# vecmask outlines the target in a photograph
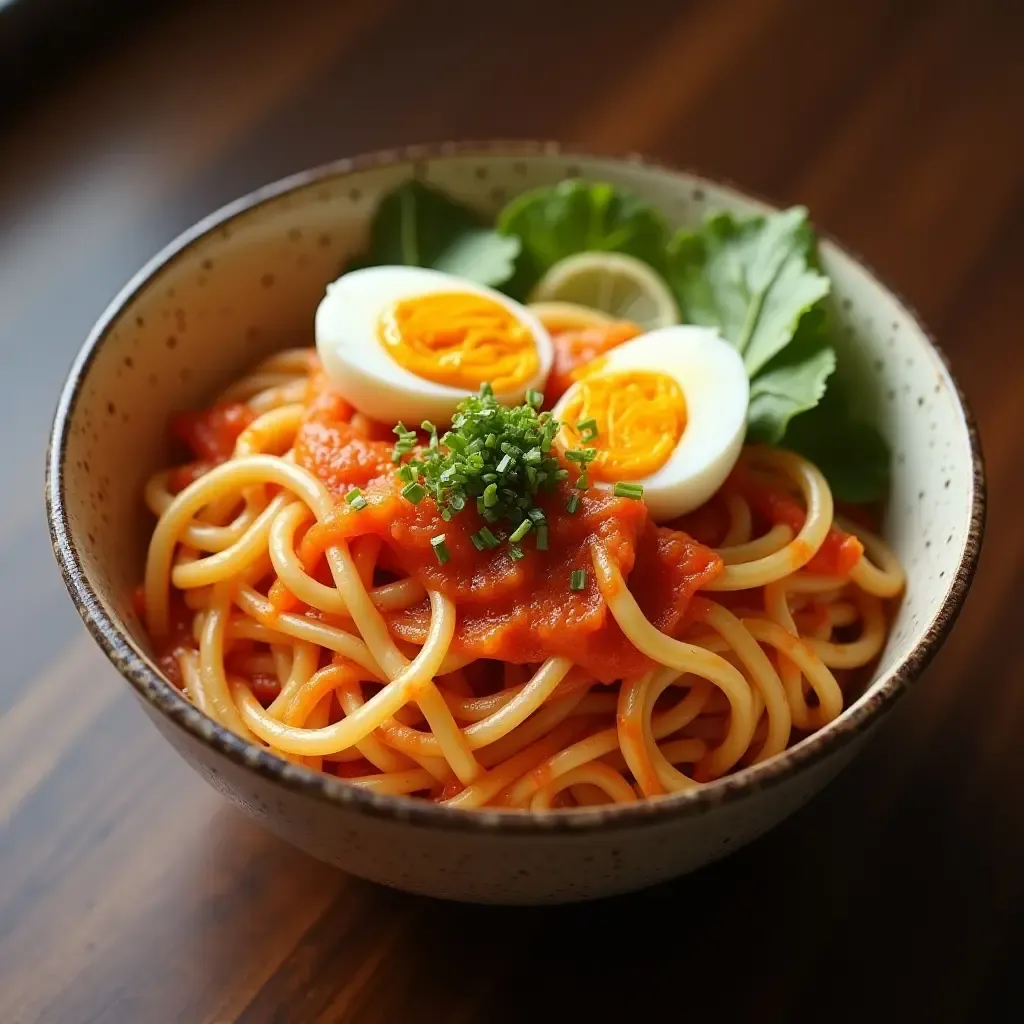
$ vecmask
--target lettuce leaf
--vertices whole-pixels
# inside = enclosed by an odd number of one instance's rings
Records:
[[[850,401],[839,380],[832,382],[821,402],[813,410],[795,417],[789,425],[782,444],[814,462],[826,476],[836,500],[853,504],[871,503],[883,500],[888,493],[890,482],[891,456],[889,445],[873,425],[853,418]]]
[[[382,198],[371,221],[368,249],[350,263],[347,269],[379,265],[408,265],[425,267],[447,272],[487,286],[500,287],[512,277],[520,247],[518,238],[505,236],[485,226],[475,212],[428,185],[414,180],[403,183]]]
[[[835,353],[828,342],[823,301],[830,291],[830,280],[815,268],[815,239],[804,208],[798,207],[770,215],[739,218],[724,212],[710,216],[699,231],[681,230],[668,245],[668,277],[687,321],[715,328],[741,352],[752,385],[748,421],[751,438],[778,445],[793,417],[816,406],[836,365]]]
[[[741,353],[751,379],[792,340],[802,316],[830,292],[830,280],[813,268],[815,241],[804,207],[796,207],[776,214],[739,219],[728,213],[713,214],[698,232],[680,231],[669,245],[669,278],[688,322],[716,327]]]
[[[836,369],[836,352],[828,342],[825,310],[819,305],[805,312],[791,342],[771,359],[751,382],[748,415],[748,433],[751,439],[774,445],[780,444],[792,418],[815,407],[825,395],[828,379]]]
[[[529,191],[512,200],[499,215],[496,227],[501,234],[518,240],[521,246],[513,293],[525,296],[549,268],[563,258],[585,251],[614,251],[636,256],[664,274],[668,228],[660,213],[637,197],[611,185],[570,179],[553,186]]]

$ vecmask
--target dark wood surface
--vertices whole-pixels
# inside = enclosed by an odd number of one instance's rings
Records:
[[[756,0],[470,3],[258,1],[177,5],[35,100],[0,138],[0,417],[5,491],[0,519],[0,620],[4,653],[0,696],[0,1022],[353,1022],[649,1019],[826,1020],[1019,1021],[1024,1003],[1017,978],[1024,914],[1024,537],[1019,510],[1024,506],[1024,308],[1024,5],[1017,0]],[[981,422],[991,484],[988,538],[972,597],[945,650],[872,748],[823,796],[774,833],[710,870],[645,894],[576,908],[504,910],[447,905],[375,888],[307,859],[224,805],[159,738],[80,626],[49,554],[41,497],[42,454],[54,400],[71,356],[109,297],[151,253],[204,213],[266,180],[336,156],[419,140],[545,136],[608,149],[637,149],[811,209],[816,221],[866,257],[924,316],[950,355]]]

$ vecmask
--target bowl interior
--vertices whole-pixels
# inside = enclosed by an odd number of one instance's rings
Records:
[[[144,655],[150,648],[130,596],[142,577],[145,548],[152,522],[140,499],[145,479],[168,461],[167,422],[172,412],[197,407],[263,355],[277,348],[312,342],[313,313],[327,285],[361,244],[378,196],[414,174],[489,212],[521,190],[579,175],[628,187],[658,206],[675,225],[694,224],[716,207],[750,213],[761,205],[733,190],[695,177],[634,162],[563,154],[556,150],[512,147],[342,163],[324,177],[297,179],[282,190],[271,186],[260,202],[217,215],[193,232],[190,241],[155,260],[124,292],[77,365],[56,447],[71,543],[88,586]],[[955,386],[909,310],[853,259],[826,241],[822,260],[834,283],[843,372],[858,377],[861,412],[873,418],[892,445],[894,484],[883,530],[908,571],[909,587],[865,700],[921,640],[947,598],[968,540],[974,494],[971,442]]]

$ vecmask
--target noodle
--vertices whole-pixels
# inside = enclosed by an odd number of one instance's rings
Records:
[[[243,425],[224,454],[184,475],[162,470],[146,483],[144,499],[157,521],[150,540],[142,593],[147,630],[179,684],[198,709],[242,738],[279,756],[372,792],[429,799],[463,810],[488,807],[536,811],[624,803],[693,789],[733,770],[777,755],[802,735],[838,717],[845,698],[833,671],[864,669],[880,655],[888,633],[886,601],[902,592],[906,575],[880,538],[834,514],[831,492],[818,468],[791,452],[754,446],[743,451],[742,464],[783,494],[801,496],[804,522],[768,522],[740,488],[724,491],[716,568],[668,632],[655,624],[639,567],[630,573],[599,530],[588,537],[576,568],[597,585],[591,595],[580,591],[580,614],[593,610],[644,669],[613,681],[553,648],[544,657],[488,655],[463,644],[464,616],[487,602],[402,568],[408,542],[402,532],[336,532],[338,497],[302,457],[303,429],[317,407],[309,380],[317,365],[305,349],[273,356],[225,391],[219,401],[244,405]],[[851,568],[830,576],[808,567],[835,528],[856,537],[865,551]],[[339,444],[364,459],[379,425],[350,412]],[[517,605],[503,612],[531,627],[528,582]],[[496,612],[493,631],[506,628]]]

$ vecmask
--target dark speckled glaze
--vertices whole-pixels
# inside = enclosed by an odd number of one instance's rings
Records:
[[[370,793],[290,764],[234,736],[194,708],[157,670],[127,596],[141,576],[147,519],[137,499],[142,479],[163,461],[162,428],[170,411],[200,402],[259,355],[309,335],[315,303],[348,254],[358,248],[376,197],[406,176],[422,176],[490,211],[522,189],[576,175],[615,181],[653,200],[674,223],[693,222],[710,208],[763,209],[763,204],[727,187],[630,157],[622,159],[564,152],[554,143],[492,142],[415,147],[346,160],[292,176],[227,206],[189,230],[143,268],[112,302],[86,340],[60,396],[47,459],[47,505],[53,548],[71,596],[89,631],[135,692],[160,731],[213,786],[287,840],[346,870],[396,887],[448,898],[513,903],[572,901],[635,889],[694,869],[751,840],[800,806],[841,769],[937,652],[964,602],[980,552],[985,510],[984,466],[974,421],[943,357],[910,309],[832,241],[823,244],[823,260],[835,283],[841,344],[895,450],[895,489],[885,530],[909,570],[909,592],[874,681],[840,718],[782,755],[690,793],[624,806],[552,813],[460,812],[425,802]]]

